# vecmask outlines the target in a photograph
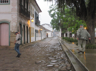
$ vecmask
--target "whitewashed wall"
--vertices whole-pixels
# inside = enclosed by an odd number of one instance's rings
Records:
[[[48,33],[44,30],[42,30],[42,39],[46,38],[48,36],[46,34]]]
[[[0,21],[9,21],[10,23],[10,31],[12,32],[16,32],[17,30],[17,0],[10,0],[10,4],[8,5],[0,5]]]
[[[34,28],[34,35],[33,33],[34,36],[31,36],[31,42],[34,42],[35,41],[35,7],[31,4],[29,5],[32,7],[29,7],[33,9],[30,9],[30,11],[33,15],[34,13],[34,19],[33,16],[30,16],[30,27],[33,28]],[[33,18],[34,22],[31,21]]]
[[[46,32],[48,33],[48,37],[52,37],[52,32]]]
[[[39,31],[38,32],[36,35],[36,41],[41,40],[41,36],[40,29],[39,27],[35,26],[35,29]]]
[[[30,27],[34,29],[34,35],[33,33],[34,36],[31,36],[31,42],[34,42],[35,41],[35,22],[30,21],[31,26]],[[30,20],[31,20],[31,19],[30,18]]]

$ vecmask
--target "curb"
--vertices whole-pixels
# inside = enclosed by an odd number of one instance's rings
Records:
[[[42,40],[34,41],[30,43],[27,43],[20,45],[20,48],[24,48],[35,43],[45,40],[43,38]],[[15,43],[13,47],[11,46],[12,47],[8,46],[0,46],[0,49],[14,49]],[[45,37],[45,39],[46,39],[46,38]]]

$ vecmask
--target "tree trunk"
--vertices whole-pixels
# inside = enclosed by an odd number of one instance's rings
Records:
[[[91,43],[94,44],[95,42],[95,25],[94,20],[91,20],[91,19],[87,21],[88,32],[90,33],[91,37]]]

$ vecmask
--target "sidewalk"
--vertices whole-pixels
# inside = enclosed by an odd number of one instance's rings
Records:
[[[70,43],[69,43],[65,41],[64,42],[65,44],[76,56],[89,70],[90,71],[96,71],[96,49],[86,49],[85,54],[78,54],[78,50],[77,52],[78,46],[77,45]]]

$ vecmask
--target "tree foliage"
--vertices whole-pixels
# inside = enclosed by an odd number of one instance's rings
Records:
[[[95,42],[95,30],[94,30],[96,25],[95,19],[96,19],[96,0],[54,0],[54,1],[56,1],[57,4],[58,5],[58,8],[61,8],[61,13],[65,11],[65,5],[69,6],[70,8],[72,8],[71,12],[73,12],[74,13],[74,10],[75,10],[75,14],[76,14],[76,16],[80,17],[80,21],[81,19],[84,20],[86,23],[87,24],[88,30],[91,35],[91,41],[93,43]],[[53,1],[53,0],[47,0],[47,1]],[[46,0],[45,0],[46,1]]]
[[[96,8],[96,0],[55,0],[58,6],[58,8],[63,8],[61,9],[65,8],[64,5],[66,4],[71,7],[71,8],[76,9],[76,15],[83,19],[83,20],[87,20],[85,19],[89,16],[91,16],[91,18],[95,18]],[[54,1],[52,0],[44,0],[47,1]]]
[[[65,33],[67,31],[71,31],[72,33],[76,33],[76,32],[79,27],[81,23],[85,26],[86,26],[86,24],[83,20],[79,20],[79,16],[78,18],[75,14],[71,13],[71,9],[73,9],[66,6],[65,10],[65,14],[64,14],[59,11],[57,6],[56,5],[52,5],[50,8],[49,15],[52,17],[51,24],[54,30],[55,27],[57,31],[58,30],[61,28],[62,30],[63,28],[62,33]]]

